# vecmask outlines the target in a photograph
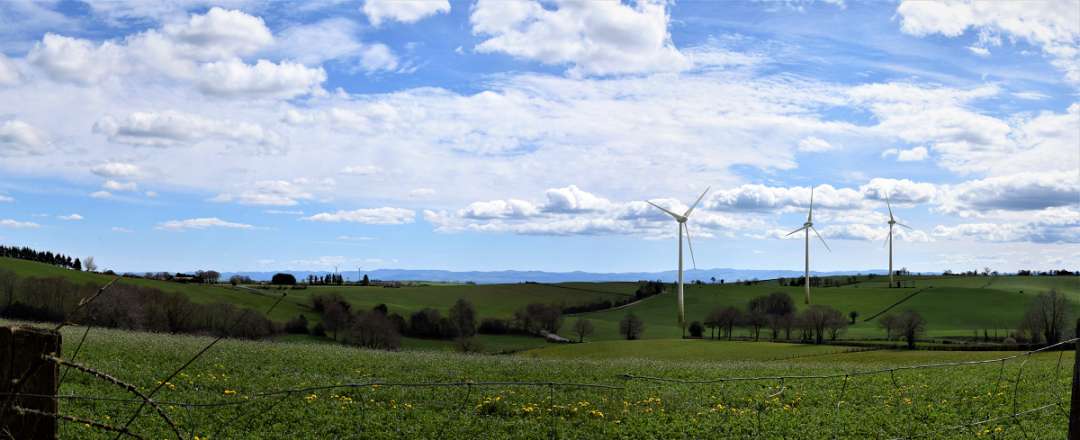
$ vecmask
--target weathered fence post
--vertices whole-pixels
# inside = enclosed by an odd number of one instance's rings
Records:
[[[42,359],[45,354],[60,355],[61,339],[59,333],[54,331],[20,326],[0,327],[0,433],[11,438],[24,439],[57,438],[57,421],[53,416],[27,413],[18,409],[28,409],[55,415],[58,410],[56,396],[58,384],[58,364]]]
[[[1074,352],[1074,366],[1071,393],[1071,402],[1069,418],[1069,423],[1068,440],[1080,440],[1080,339],[1075,343]],[[1077,319],[1076,336],[1080,338],[1080,319]]]

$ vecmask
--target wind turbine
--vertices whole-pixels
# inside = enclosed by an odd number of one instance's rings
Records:
[[[680,215],[673,212],[656,204],[651,201],[646,202],[659,209],[673,217],[677,221],[678,239],[678,289],[677,293],[678,311],[678,322],[683,332],[683,337],[685,337],[686,327],[684,305],[684,287],[683,264],[683,250],[682,241],[683,231],[685,230],[694,268],[696,269],[696,259],[694,256],[689,230],[686,223],[693,210],[701,201],[711,187],[708,187],[689,208],[684,214]]]
[[[813,201],[813,188],[811,188],[811,194],[809,210],[807,219],[803,226],[788,234],[787,237],[800,231],[805,231],[805,274],[804,278],[805,284],[805,303],[810,305],[810,291],[809,252],[809,232],[812,230],[825,246],[827,250],[832,251],[813,225],[812,219]]]
[[[888,223],[889,227],[888,235],[885,239],[889,249],[889,287],[893,287],[895,285],[894,281],[893,260],[893,235],[894,225],[898,225],[912,230],[912,228],[896,221],[891,210],[891,202],[888,195],[886,193],[886,199],[889,212],[889,219]]]

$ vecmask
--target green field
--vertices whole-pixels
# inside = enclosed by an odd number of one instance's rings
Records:
[[[1033,296],[1053,288],[1065,293],[1073,302],[1074,312],[1080,312],[1080,277],[937,277],[914,277],[916,288],[888,289],[882,276],[841,287],[815,288],[812,292],[813,303],[833,306],[845,314],[856,310],[861,316],[841,337],[847,339],[882,338],[884,334],[875,320],[863,321],[915,292],[919,293],[890,311],[916,310],[927,319],[927,338],[968,337],[983,330],[1004,335],[1016,325]],[[568,305],[584,304],[604,300],[623,300],[637,289],[637,283],[587,283],[482,285],[442,284],[409,286],[398,288],[348,286],[313,286],[306,289],[288,289],[194,285],[150,280],[124,278],[121,282],[146,286],[183,294],[199,303],[227,302],[264,312],[282,293],[288,296],[270,313],[272,319],[282,322],[303,313],[313,323],[320,317],[308,308],[313,295],[339,293],[357,308],[366,309],[386,303],[390,311],[405,315],[425,307],[433,307],[446,313],[456,299],[465,298],[475,305],[481,318],[509,318],[516,309],[533,302]],[[625,308],[566,317],[562,332],[568,338],[572,322],[579,316],[592,320],[597,330],[588,340],[601,341],[619,341],[618,322],[631,310],[645,321],[646,328],[643,338],[647,340],[670,340],[680,338],[682,333],[675,320],[676,297],[669,292],[639,302]],[[794,298],[797,309],[802,307],[802,287],[782,287],[771,280],[754,285],[690,285],[686,287],[686,306],[688,321],[702,320],[707,313],[717,306],[744,307],[751,298],[777,291],[787,292]],[[76,282],[102,284],[110,280],[109,276],[73,271],[33,262],[0,257],[0,267],[12,270],[22,277],[61,276]],[[483,335],[479,339],[485,353],[503,353],[540,348],[546,344],[540,339],[527,337]],[[659,349],[655,350],[637,350],[633,356],[670,359],[682,352],[685,359],[717,359],[712,349],[667,351]],[[407,350],[453,350],[453,342],[403,338],[402,347]],[[609,356],[620,351],[597,346],[593,348],[557,348],[569,353],[591,352],[585,356]]]
[[[687,344],[711,344],[727,357],[706,362],[620,359],[545,359],[526,356],[492,356],[429,352],[381,352],[324,344],[225,340],[166,385],[156,397],[187,438],[550,438],[553,434],[560,438],[888,438],[917,435],[933,438],[1062,438],[1068,423],[1056,405],[1068,393],[1072,352],[1047,353],[1005,362],[847,377],[842,375],[894,366],[996,358],[1010,353],[902,352],[819,353],[820,347],[789,347],[807,355],[784,360],[767,360],[786,351],[783,344],[738,342],[674,341]],[[210,340],[206,338],[94,329],[76,360],[148,391]],[[72,371],[60,389],[61,396],[92,396],[99,400],[62,399],[59,412],[117,426],[135,410],[129,393],[83,373]],[[626,374],[690,380],[777,375],[841,374],[823,379],[764,380],[705,384],[669,383],[627,378]],[[144,411],[132,429],[147,438],[173,438],[166,425],[151,411]],[[80,423],[61,422],[62,438],[106,438],[114,435]],[[64,331],[64,353],[69,357],[83,329],[69,328]],[[551,385],[546,382],[607,385],[614,389]],[[991,422],[960,429],[948,427],[989,418]],[[670,341],[632,341],[643,349]],[[1043,408],[1014,420],[1006,415],[1036,408]],[[487,384],[493,381],[541,384]],[[187,406],[195,403],[226,406]]]

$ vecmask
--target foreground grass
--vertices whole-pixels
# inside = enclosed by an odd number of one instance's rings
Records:
[[[968,438],[980,434],[1000,438],[1063,438],[1067,420],[1055,407],[1015,420],[1001,419],[970,429],[930,433],[950,426],[1050,404],[1067,395],[1072,353],[1034,355],[1023,367],[1015,361],[977,366],[905,371],[881,375],[812,380],[773,380],[707,384],[663,383],[625,379],[624,374],[667,377],[687,380],[742,376],[830,374],[921,363],[994,358],[1006,353],[888,352],[825,354],[782,360],[760,360],[766,351],[783,351],[781,343],[710,343],[726,355],[708,363],[643,360],[557,360],[518,356],[463,355],[443,352],[378,352],[324,344],[256,342],[225,340],[164,387],[157,397],[186,434],[216,438],[550,438],[553,431],[561,438],[888,438],[921,434],[937,438]],[[211,340],[207,338],[94,329],[76,360],[148,390]],[[127,402],[62,400],[60,412],[119,426],[136,406]],[[529,386],[407,387],[369,383],[445,383],[466,381],[574,382],[612,385],[622,389]],[[130,394],[73,370],[62,385],[61,394],[128,399]],[[148,438],[167,438],[171,435],[161,419],[145,410],[132,428]],[[104,438],[110,435],[80,424],[62,423],[64,438]],[[368,385],[330,389],[309,389],[262,397],[267,391],[352,383]],[[70,357],[82,329],[65,329],[65,356]],[[176,403],[237,403],[219,407],[185,407]]]

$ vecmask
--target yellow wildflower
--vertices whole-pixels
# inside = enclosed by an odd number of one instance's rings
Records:
[[[229,389],[225,389],[224,391],[224,395],[228,396],[235,395],[238,393],[234,390]]]

